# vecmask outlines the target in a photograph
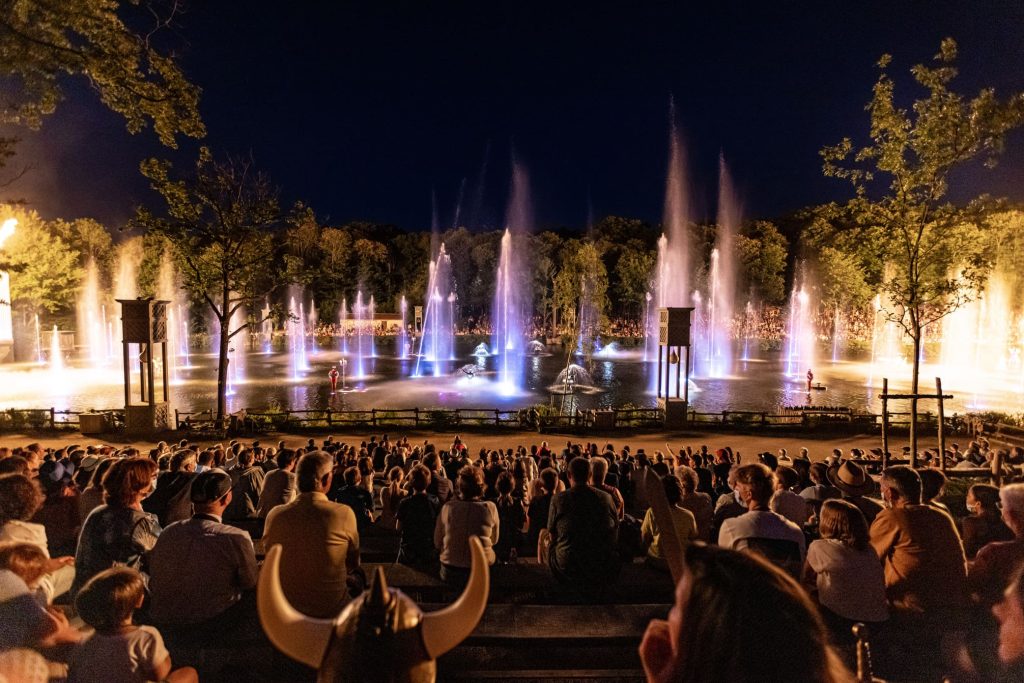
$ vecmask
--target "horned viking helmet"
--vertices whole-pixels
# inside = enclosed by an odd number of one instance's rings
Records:
[[[455,647],[473,631],[484,611],[489,591],[489,570],[482,544],[476,537],[470,537],[471,574],[462,594],[450,607],[424,614],[413,601],[399,590],[387,587],[383,569],[378,566],[370,590],[360,599],[352,600],[334,620],[310,618],[296,611],[287,600],[280,585],[281,546],[275,545],[268,552],[258,581],[257,600],[261,623],[270,641],[286,655],[319,670],[319,683],[336,683],[352,681],[388,681],[418,683],[433,683],[436,675],[436,658]]]

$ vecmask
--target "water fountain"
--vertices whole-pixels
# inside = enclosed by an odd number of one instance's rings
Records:
[[[723,156],[720,156],[718,210],[715,248],[711,252],[707,316],[707,343],[704,356],[703,375],[710,377],[724,377],[732,371],[732,333],[734,298],[734,284],[736,276],[734,262],[734,237],[738,230],[740,222],[740,211],[734,188]]]
[[[424,309],[418,356],[413,373],[414,378],[429,374],[438,377],[445,373],[442,362],[454,358],[454,325],[452,304],[446,302],[443,292],[450,293],[454,285],[451,269],[451,260],[445,249],[445,245],[441,242],[436,258],[429,263],[427,295]],[[431,366],[429,371],[423,366],[424,362]]]
[[[554,383],[548,388],[551,393],[558,394],[571,394],[577,391],[584,392],[592,391],[596,389],[595,382],[589,372],[583,367],[577,364],[569,364],[558,374]]]
[[[752,303],[749,299],[744,307],[743,332],[743,350],[741,360],[746,361],[751,360],[750,349],[751,338],[756,333],[756,312]]]
[[[316,308],[315,302],[311,297],[309,310],[307,314],[306,329],[308,333],[308,341],[307,358],[316,355],[317,351],[316,339],[318,320],[318,312]]]
[[[156,298],[169,302],[167,316],[169,377],[173,383],[181,382],[179,370],[190,366],[188,345],[189,315],[188,304],[169,250],[165,250],[161,255],[156,284]]]
[[[272,352],[273,330],[272,310],[268,296],[265,301],[260,313],[260,335],[261,345],[264,354],[269,354]]]
[[[665,195],[664,216],[665,232],[658,241],[658,249],[653,297],[654,310],[664,307],[686,307],[690,301],[689,282],[689,272],[690,228],[691,216],[685,154],[681,136],[676,126],[674,102],[670,102],[670,151]],[[646,355],[650,362],[657,359],[658,317],[653,310],[652,315],[648,316],[647,341],[648,345]],[[657,381],[656,372],[650,372],[649,388],[652,393],[656,390]],[[675,395],[675,385],[667,387],[667,395]]]
[[[376,349],[376,340],[375,311],[376,309],[374,296],[371,294],[366,312],[366,319],[368,323],[367,329],[369,349],[369,358],[377,358]]]
[[[105,315],[100,291],[98,267],[94,259],[90,259],[86,265],[82,287],[79,294],[76,307],[77,323],[76,341],[79,346],[84,347],[85,355],[93,367],[100,367],[106,363],[108,356],[108,345]]]
[[[50,344],[50,350],[49,369],[54,375],[59,376],[62,372],[64,368],[64,363],[63,354],[61,346],[60,335],[57,325],[53,325]]]
[[[347,323],[349,315],[347,304],[347,299],[343,298],[339,308],[338,314],[340,330],[340,350],[342,354],[348,355],[348,336],[349,328]]]
[[[406,298],[403,294],[400,299],[400,305],[401,325],[399,329],[396,341],[396,354],[399,359],[405,360],[408,356],[409,350],[409,346],[407,324],[407,303]]]
[[[814,309],[808,289],[803,280],[807,277],[803,275],[795,281],[791,293],[788,312],[786,349],[785,351],[786,375],[792,378],[799,378],[813,368],[815,357],[815,348],[816,332],[814,326]]]
[[[355,304],[352,311],[355,328],[356,346],[356,356],[352,375],[353,379],[362,380],[366,378],[366,359],[369,355],[372,338],[372,318],[369,305],[363,304],[363,291],[358,290]],[[371,329],[366,329],[369,323]]]
[[[289,353],[291,379],[295,381],[301,380],[309,369],[306,352],[306,321],[301,289],[294,285],[290,290],[288,313],[288,318],[286,324],[286,330]]]

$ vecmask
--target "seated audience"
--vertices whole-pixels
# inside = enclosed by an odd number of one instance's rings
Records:
[[[336,482],[328,495],[332,501],[345,505],[353,511],[360,532],[362,533],[373,524],[373,512],[374,506],[372,494],[362,485],[362,476],[358,467],[352,466],[344,469],[341,482]]]
[[[394,466],[388,471],[386,484],[381,489],[379,493],[381,513],[377,521],[377,527],[394,531],[397,527],[397,511],[400,503],[407,493],[402,487],[402,483],[405,476],[403,469],[398,466]]]
[[[1000,491],[997,487],[987,484],[974,484],[968,491],[966,498],[966,507],[968,515],[960,519],[962,538],[966,555],[969,560],[973,560],[981,548],[992,542],[1009,541],[1014,539],[1014,533],[1003,521],[999,507]]]
[[[834,499],[823,502],[819,526],[821,539],[813,541],[808,548],[803,581],[814,589],[824,617],[837,643],[851,640],[853,625],[858,622],[882,622],[888,619],[888,610],[883,569],[877,555],[871,546],[868,525],[859,509],[848,501]]]
[[[189,489],[194,513],[191,519],[175,523],[163,529],[151,553],[149,589],[152,596],[149,616],[159,625],[177,627],[191,636],[221,638],[236,628],[241,619],[240,610],[243,594],[256,586],[257,566],[252,540],[245,531],[222,523],[224,511],[229,507],[233,494],[231,477],[220,469],[210,469],[196,476]]]
[[[949,514],[921,503],[921,481],[917,472],[908,466],[894,466],[883,471],[880,483],[882,496],[887,508],[879,513],[870,529],[871,543],[883,564],[887,596],[894,609],[902,613],[924,614],[938,621],[959,617],[959,610],[966,605],[967,590],[966,577],[966,560],[957,530]]]
[[[428,566],[437,561],[437,552],[434,546],[434,531],[440,507],[438,499],[427,491],[431,473],[424,465],[416,465],[410,470],[409,479],[411,493],[400,501],[397,513],[397,526],[401,534],[399,557],[401,563],[415,566]]]
[[[469,536],[480,537],[489,565],[497,560],[493,547],[499,540],[500,523],[496,506],[493,502],[483,500],[485,489],[484,472],[480,467],[466,466],[459,472],[456,484],[456,497],[442,506],[435,526],[434,543],[440,554],[441,567],[440,572],[442,579],[453,584],[463,584],[468,580],[471,562]]]
[[[192,513],[190,498],[190,486],[195,476],[196,460],[195,452],[187,449],[183,449],[176,452],[171,458],[169,471],[161,473],[158,477],[155,491],[143,503],[143,510],[156,515],[162,527],[189,518]]]
[[[138,571],[124,567],[104,570],[89,579],[79,591],[75,603],[79,616],[96,631],[73,652],[69,664],[69,683],[95,683],[99,681],[128,682],[166,681],[170,683],[192,683],[198,681],[198,673],[192,668],[172,669],[171,659],[159,631],[151,626],[133,624],[133,613],[141,607],[145,598],[145,583]]]
[[[494,547],[497,558],[504,562],[514,560],[517,556],[527,524],[527,515],[522,498],[513,497],[515,481],[511,472],[505,471],[500,474],[496,483],[496,487],[498,496],[495,502],[499,519],[499,526],[498,541]]]
[[[289,448],[282,448],[276,454],[276,467],[267,472],[257,506],[256,516],[262,519],[266,518],[271,509],[277,506],[291,502],[296,497],[296,480],[295,469],[300,455],[294,450]]]
[[[991,542],[979,550],[971,567],[968,579],[969,590],[977,603],[986,608],[990,608],[1002,598],[1002,588],[1009,584],[1018,566],[1024,565],[1024,484],[1014,482],[999,489],[999,496],[1002,506],[1001,514],[1004,521],[1014,535],[1012,540]]]
[[[41,582],[47,571],[49,559],[37,544],[22,542],[0,542],[0,652],[20,647],[30,647],[45,650],[79,642],[81,634],[71,626],[63,612],[57,609],[44,607],[37,598]]]
[[[142,510],[142,501],[154,491],[157,469],[157,465],[149,458],[133,457],[118,460],[111,466],[103,480],[104,504],[93,510],[83,525],[75,555],[75,578],[72,587],[72,595],[76,594],[85,582],[103,570],[116,566],[123,566],[138,569],[144,568],[146,556],[155,544],[161,528],[156,516]]]
[[[781,465],[775,469],[776,481],[776,488],[770,503],[770,509],[797,525],[801,527],[807,522],[810,515],[809,505],[802,497],[793,490],[799,483],[799,476],[793,467]]]
[[[698,482],[698,473],[686,465],[676,467],[676,475],[681,482],[683,493],[680,505],[688,510],[693,514],[697,528],[697,539],[706,542],[710,541],[714,522],[714,507],[710,496],[706,493],[697,490]]]
[[[349,599],[348,576],[359,569],[359,534],[355,517],[350,507],[328,501],[326,493],[331,487],[333,459],[324,452],[312,451],[302,456],[297,467],[297,482],[299,494],[292,502],[273,508],[268,514],[263,540],[265,549],[281,544],[281,585],[287,600],[299,611],[311,617],[334,619]]]
[[[242,449],[238,455],[237,467],[233,468],[229,473],[233,481],[232,503],[225,512],[225,518],[229,520],[242,520],[255,518],[261,494],[263,490],[266,474],[262,467],[255,463],[254,451],[250,449]]]
[[[697,538],[697,526],[693,513],[681,505],[683,492],[682,484],[674,474],[661,478],[661,481],[672,517],[673,525],[679,547],[683,549],[692,541]],[[642,539],[647,548],[647,559],[650,564],[664,571],[668,570],[662,539],[663,530],[659,528],[653,512],[653,508],[648,508],[641,526]]]
[[[34,544],[47,557],[45,571],[39,582],[40,593],[47,603],[52,602],[54,598],[62,595],[70,589],[74,578],[74,557],[70,555],[51,558],[46,528],[42,525],[30,521],[42,503],[42,495],[37,482],[21,474],[0,475],[0,542],[18,542]]]
[[[725,520],[719,533],[718,544],[725,548],[759,552],[794,575],[799,576],[805,554],[805,538],[801,528],[770,509],[769,505],[775,489],[775,475],[764,465],[758,463],[741,466],[737,470],[735,490],[748,511],[740,516]]]
[[[870,527],[877,515],[883,508],[880,502],[866,496],[875,492],[876,485],[874,481],[859,463],[848,461],[828,467],[827,478],[830,483],[841,492],[842,498],[856,506],[863,514]]]
[[[570,489],[555,495],[551,502],[547,527],[550,537],[548,563],[554,577],[560,582],[574,587],[585,593],[599,592],[615,581],[619,572],[619,557],[617,551],[618,519],[615,503],[609,495],[590,486],[590,461],[583,457],[575,457],[569,464]]]

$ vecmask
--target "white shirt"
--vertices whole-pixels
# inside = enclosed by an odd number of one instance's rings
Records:
[[[802,525],[807,522],[809,516],[808,503],[804,498],[792,491],[788,490],[780,490],[775,493],[770,503],[771,510],[779,514],[788,520],[798,525]]]
[[[47,536],[45,527],[41,524],[16,520],[10,520],[0,527],[0,542],[20,542],[33,544],[41,548],[49,557]]]
[[[775,512],[758,510],[748,512],[737,517],[726,520],[720,530],[718,542],[720,546],[732,549],[741,550],[745,548],[747,539],[756,538],[788,540],[798,543],[801,560],[805,555],[805,540],[803,532],[799,527]]]
[[[449,566],[467,568],[471,567],[471,557],[468,539],[474,535],[480,537],[488,563],[493,564],[496,558],[492,545],[497,542],[500,523],[496,505],[490,501],[466,501],[455,499],[447,503],[442,507],[436,523],[434,537],[435,545],[440,551],[440,561]]]
[[[99,681],[106,683],[133,683],[156,680],[155,668],[163,663],[169,655],[159,631],[150,626],[138,626],[125,633],[106,634],[96,633],[76,648],[70,657],[68,683],[93,683]]]
[[[883,568],[876,553],[870,546],[864,550],[858,551],[834,539],[821,539],[811,543],[807,555],[807,564],[816,573],[819,601],[823,606],[842,617],[855,621],[878,622],[888,619],[888,611]]]

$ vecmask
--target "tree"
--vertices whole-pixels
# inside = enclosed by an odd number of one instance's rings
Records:
[[[586,325],[585,336],[591,337],[607,325],[608,296],[607,298],[608,277],[600,252],[595,244],[589,241],[569,240],[565,244],[561,256],[562,265],[554,280],[554,302],[563,320],[570,322],[578,333],[581,326]],[[581,301],[586,301],[588,311],[581,310]],[[580,312],[585,319],[581,319]]]
[[[266,297],[286,282],[280,251],[272,233],[282,222],[277,192],[266,175],[256,170],[251,159],[215,160],[209,150],[202,147],[192,172],[179,179],[172,178],[171,163],[151,158],[141,164],[142,173],[150,180],[151,187],[163,197],[166,207],[164,215],[158,216],[143,208],[137,209],[134,224],[169,240],[182,267],[183,286],[208,305],[219,327],[217,417],[218,423],[225,418],[228,360],[231,339],[262,319],[250,317],[232,330],[232,316],[246,305],[251,312],[259,309]]]
[[[785,272],[788,253],[788,244],[786,239],[773,223],[766,221],[755,221],[741,225],[740,233],[734,237],[734,248],[736,252],[736,260],[741,271],[744,288],[767,304],[778,304],[785,300]]]
[[[28,315],[45,311],[53,313],[73,305],[83,274],[77,253],[44,222],[35,211],[28,211],[19,207],[7,206],[0,214],[0,222],[14,217],[18,222],[14,234],[5,241],[0,259],[0,270],[9,270],[12,274],[10,283],[12,307]]]
[[[887,254],[889,263],[880,284],[886,317],[901,327],[913,343],[911,394],[918,394],[923,331],[981,291],[990,255],[984,218],[995,203],[985,195],[960,208],[947,199],[951,171],[980,158],[986,167],[993,167],[1002,149],[1006,132],[1024,123],[1024,94],[1018,93],[1001,102],[990,87],[969,99],[949,88],[956,75],[957,44],[950,38],[943,40],[932,66],[920,64],[910,69],[915,81],[927,92],[906,111],[895,103],[895,85],[887,70],[892,58],[886,54],[877,62],[881,72],[867,108],[870,115],[870,141],[858,148],[849,138],[822,150],[824,175],[845,179],[852,183],[856,194],[843,208],[855,219],[852,228],[879,253]],[[917,465],[917,398],[911,399],[911,463]]]
[[[616,265],[615,273],[619,284],[619,298],[622,305],[626,307],[629,312],[642,316],[645,304],[646,296],[653,288],[653,275],[656,264],[656,253],[646,248],[638,240],[631,240],[627,243],[629,248],[624,250]]]
[[[129,131],[135,134],[150,124],[164,145],[175,148],[178,133],[199,139],[206,133],[198,112],[199,89],[187,80],[171,53],[158,46],[160,30],[172,24],[177,3],[172,3],[170,11],[161,13],[156,3],[148,0],[21,0],[5,3],[0,11],[0,76],[13,87],[6,91],[1,115],[5,122],[38,128],[44,116],[52,113],[63,96],[64,76],[84,76],[106,106],[124,117]],[[138,26],[147,15],[152,29],[141,34],[130,28],[125,18]],[[9,151],[12,140],[6,139],[4,148]],[[138,13],[139,17],[123,16]]]

